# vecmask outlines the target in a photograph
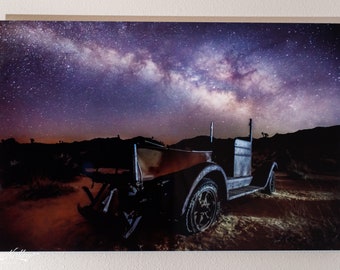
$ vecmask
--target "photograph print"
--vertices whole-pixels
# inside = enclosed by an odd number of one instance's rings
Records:
[[[340,24],[312,23],[275,23],[87,21],[0,21],[0,251],[137,251],[256,250],[338,250],[340,246],[340,106]]]

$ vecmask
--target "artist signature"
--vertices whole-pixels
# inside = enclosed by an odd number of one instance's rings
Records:
[[[10,252],[26,252],[26,249],[20,249],[19,247],[15,247],[17,248],[10,250]]]
[[[17,247],[15,248],[10,250],[9,252],[0,254],[0,262],[3,261],[9,262],[18,261],[22,261],[26,262],[34,256],[39,254],[36,252],[27,252],[26,249],[25,249]]]

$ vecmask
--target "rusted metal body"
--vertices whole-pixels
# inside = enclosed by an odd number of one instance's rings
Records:
[[[135,230],[145,211],[149,208],[155,208],[161,213],[165,213],[174,220],[183,223],[186,232],[193,233],[205,230],[214,222],[218,213],[219,200],[230,200],[259,191],[273,192],[275,188],[274,179],[274,171],[277,166],[275,162],[269,164],[258,174],[252,177],[252,123],[250,119],[249,140],[236,139],[234,143],[233,164],[233,172],[225,172],[221,165],[214,162],[212,158],[212,151],[192,151],[173,149],[158,145],[145,143],[134,144],[131,156],[131,169],[111,168],[99,168],[89,171],[88,175],[96,182],[101,182],[102,186],[95,197],[88,188],[83,187],[91,202],[88,206],[79,207],[79,212],[89,219],[120,217],[126,226],[122,236],[127,239]],[[213,124],[210,126],[210,139],[212,143]]]
[[[212,161],[211,157],[212,151],[185,151],[176,149],[162,148],[140,148],[137,150],[138,164],[140,168],[142,179],[144,181],[149,181],[162,176],[170,174],[193,167],[195,165],[206,162],[210,162]]]

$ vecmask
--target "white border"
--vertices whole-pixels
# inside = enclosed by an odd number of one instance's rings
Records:
[[[128,269],[141,270],[158,269],[163,270],[174,269],[178,270],[187,269],[204,270],[209,269],[213,270],[226,269],[261,269],[280,270],[303,269],[313,270],[328,269],[339,269],[339,252],[321,251],[280,251],[247,251],[207,251],[203,252],[193,251],[167,252],[131,252],[54,252],[30,253],[22,259],[22,256],[14,256],[8,253],[0,253],[0,268],[8,270],[25,269],[43,270],[58,269],[98,269],[103,270],[110,269]]]
[[[0,19],[4,20],[6,14],[27,14],[36,15],[40,14],[51,15],[75,15],[106,16],[160,16],[211,17],[280,17],[287,18],[292,17],[313,18],[324,17],[329,18],[340,17],[340,1],[334,0],[284,0],[208,0],[172,0],[170,1],[162,0],[62,0],[0,0]]]
[[[278,17],[290,21],[302,20],[308,22],[335,22],[339,22],[340,14],[340,1],[334,0],[237,0],[157,0],[59,0],[0,0],[0,20],[4,20],[10,15],[71,15],[94,16],[110,16],[122,18],[127,16],[146,17],[184,17],[193,19],[189,17],[222,17],[232,21],[242,21],[242,18],[252,21],[262,20],[271,21]],[[278,252],[274,251],[266,252],[258,251],[254,252],[234,251],[213,251],[209,252],[101,252],[97,253],[89,252],[82,253],[74,252],[61,253],[55,252],[30,253],[23,257],[5,253],[0,253],[0,269],[55,269],[59,268],[74,269],[193,269],[283,269],[340,269],[340,255],[338,251]]]

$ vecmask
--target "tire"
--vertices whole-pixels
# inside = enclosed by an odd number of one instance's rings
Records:
[[[270,177],[269,181],[265,189],[265,193],[269,195],[273,194],[274,193],[276,189],[275,177],[275,173],[276,172],[272,171],[269,177]]]
[[[185,219],[185,229],[186,233],[194,233],[201,232],[205,230],[211,226],[216,220],[219,212],[219,202],[218,198],[217,185],[212,180],[208,179],[203,179],[202,183],[196,190],[192,196],[186,211],[184,215]]]

